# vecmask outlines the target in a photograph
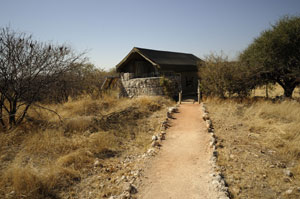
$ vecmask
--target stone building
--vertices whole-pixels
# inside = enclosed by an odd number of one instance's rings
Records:
[[[175,96],[180,90],[185,95],[196,94],[197,90],[198,76],[198,69],[197,65],[201,60],[197,57],[191,54],[156,50],[140,48],[134,47],[129,53],[116,67],[117,70],[120,74],[122,84],[124,88],[124,92],[126,92],[128,96],[149,95],[160,95],[164,94],[161,85],[161,78],[165,77],[172,81],[170,86],[173,90]]]

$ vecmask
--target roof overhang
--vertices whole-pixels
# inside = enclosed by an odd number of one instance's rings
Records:
[[[116,65],[116,69],[118,72],[121,67],[122,69],[122,65],[128,61],[130,57],[131,56],[135,53],[139,54],[142,57],[147,61],[153,65],[154,66],[158,68],[159,68],[161,67],[157,64],[155,62],[144,55],[136,48],[134,47],[127,55],[126,57],[122,59],[120,63]]]

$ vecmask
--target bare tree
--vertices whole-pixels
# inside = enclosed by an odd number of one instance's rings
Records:
[[[33,39],[32,36],[24,33],[20,33],[13,31],[9,28],[2,28],[0,31],[0,109],[0,123],[4,128],[8,125],[12,127],[21,123],[26,115],[28,110],[33,103],[37,101],[40,93],[46,91],[59,78],[61,78],[66,71],[70,70],[73,65],[84,61],[83,54],[76,54],[68,47],[64,45],[60,46],[56,46],[51,44],[40,42]],[[4,118],[3,110],[8,116],[8,118]]]

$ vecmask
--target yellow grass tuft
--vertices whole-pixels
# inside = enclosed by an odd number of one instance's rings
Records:
[[[73,152],[66,154],[68,155],[61,156],[56,160],[56,164],[61,167],[65,168],[68,167],[74,168],[75,170],[79,170],[86,167],[91,166],[94,160],[93,155],[94,154],[90,154],[86,151],[82,150],[78,150]]]
[[[37,172],[32,169],[28,167],[24,168],[17,167],[13,167],[13,168],[7,170],[2,176],[0,181],[1,187],[6,189],[6,193],[10,193],[11,194],[11,198],[15,197],[22,198],[20,197],[27,198],[41,198],[43,194],[40,194],[40,190],[43,185],[42,179],[41,178]]]
[[[46,157],[49,156],[53,156],[55,157],[59,155],[66,154],[72,151],[85,146],[86,145],[85,143],[87,139],[83,136],[79,136],[73,135],[75,136],[69,137],[65,136],[63,131],[55,130],[50,129],[50,130],[43,131],[41,132],[37,132],[30,136],[25,140],[23,144],[24,146],[23,150],[25,153],[38,155]]]
[[[88,130],[93,124],[93,117],[89,116],[78,116],[73,118],[64,120],[64,127],[66,132],[84,132]]]

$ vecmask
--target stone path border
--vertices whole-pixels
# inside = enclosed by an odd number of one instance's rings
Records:
[[[227,184],[222,173],[221,174],[220,169],[218,165],[217,166],[218,151],[216,150],[217,138],[215,134],[212,122],[209,116],[209,113],[206,106],[205,107],[205,103],[202,103],[203,116],[203,120],[206,122],[207,132],[211,134],[211,138],[210,147],[214,148],[213,149],[212,158],[211,156],[210,162],[212,166],[213,170],[214,169],[212,174],[211,175],[212,179],[213,177],[212,183],[215,187],[218,192],[220,192],[220,194],[219,199],[228,199],[230,198],[230,194],[228,190]]]

